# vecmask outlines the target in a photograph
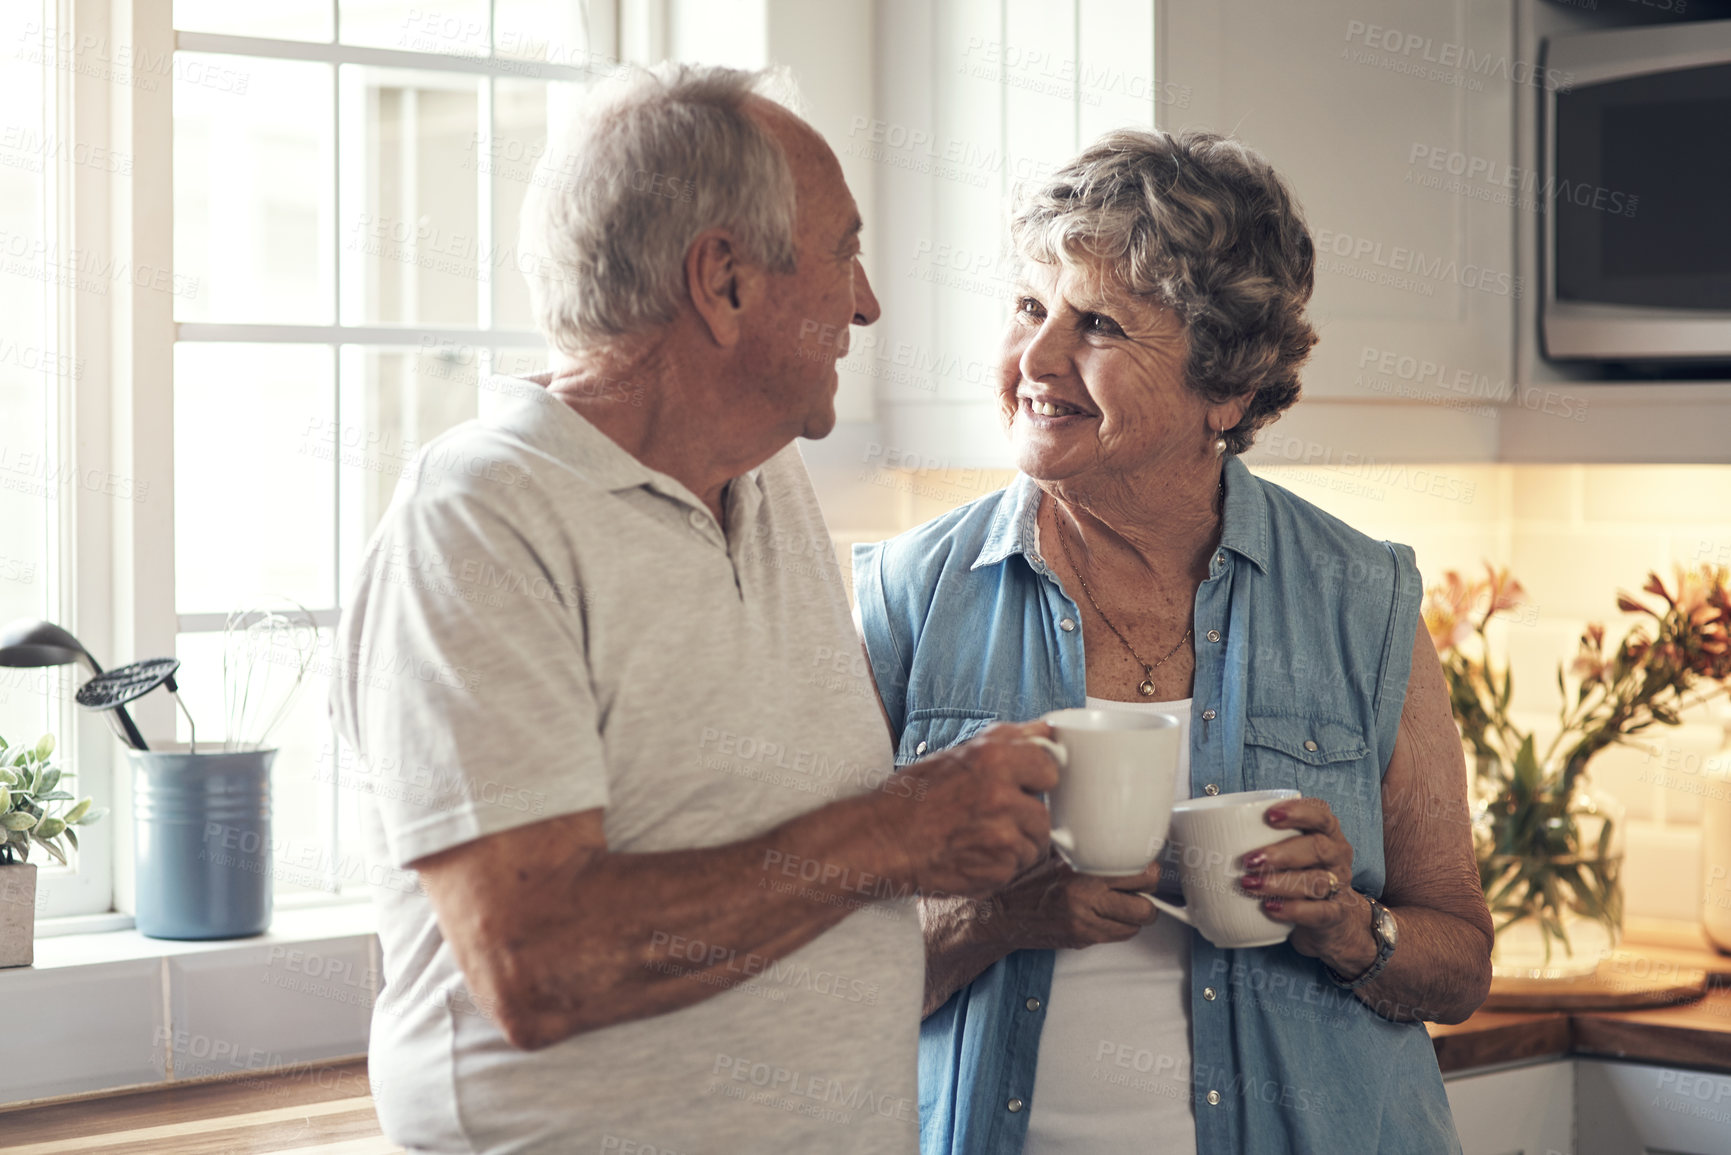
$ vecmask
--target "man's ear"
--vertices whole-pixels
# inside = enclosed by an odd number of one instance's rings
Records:
[[[724,348],[732,348],[741,338],[745,315],[755,306],[763,288],[763,270],[741,258],[732,237],[724,230],[714,229],[700,233],[686,252],[685,277],[687,290],[695,310],[717,344]]]

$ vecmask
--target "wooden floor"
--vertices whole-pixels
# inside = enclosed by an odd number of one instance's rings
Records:
[[[382,1138],[371,1098],[364,1060],[344,1064],[306,1067],[285,1072],[11,1109],[0,1113],[0,1149],[11,1155],[342,1155],[395,1155],[402,1150]]]

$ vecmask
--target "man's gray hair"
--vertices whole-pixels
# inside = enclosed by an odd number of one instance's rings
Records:
[[[1304,313],[1313,289],[1315,254],[1297,201],[1265,159],[1240,142],[1211,133],[1119,130],[1107,134],[1035,187],[1021,190],[1011,221],[1012,244],[1022,257],[1045,263],[1102,262],[1127,290],[1175,310],[1185,322],[1189,344],[1186,383],[1212,404],[1251,396],[1244,418],[1224,435],[1231,453],[1243,453],[1258,431],[1299,398],[1299,370],[1318,338]]]
[[[555,348],[569,354],[672,321],[686,292],[684,262],[689,245],[705,229],[727,229],[744,260],[784,274],[795,269],[795,185],[785,153],[771,132],[750,115],[748,105],[754,96],[792,104],[792,84],[781,71],[664,64],[652,70],[629,69],[587,95],[565,141],[551,145],[538,166],[521,214],[522,267],[528,282],[536,326]]]

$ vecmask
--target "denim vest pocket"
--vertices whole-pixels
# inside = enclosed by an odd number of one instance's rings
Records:
[[[1297,789],[1316,797],[1318,787],[1355,768],[1349,764],[1362,761],[1370,753],[1363,729],[1359,725],[1315,716],[1285,715],[1249,715],[1245,721],[1244,776],[1246,790]]]
[[[964,742],[998,720],[996,713],[987,710],[962,708],[958,709],[924,709],[911,712],[904,726],[895,760],[896,767],[901,767]]]

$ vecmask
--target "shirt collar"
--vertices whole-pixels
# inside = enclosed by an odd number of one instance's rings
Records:
[[[485,384],[506,396],[486,422],[515,435],[527,444],[549,454],[591,483],[613,493],[643,487],[703,510],[705,504],[676,478],[649,468],[568,405],[546,392],[551,372],[525,377],[498,376]],[[755,486],[760,486],[760,465],[743,475]]]
[[[1235,454],[1226,459],[1223,469],[1225,496],[1221,548],[1235,552],[1267,573],[1269,552],[1266,498],[1258,481]],[[1019,473],[1008,487],[993,516],[980,551],[970,569],[999,564],[1015,553],[1037,560],[1037,514],[1043,494],[1030,478]]]

